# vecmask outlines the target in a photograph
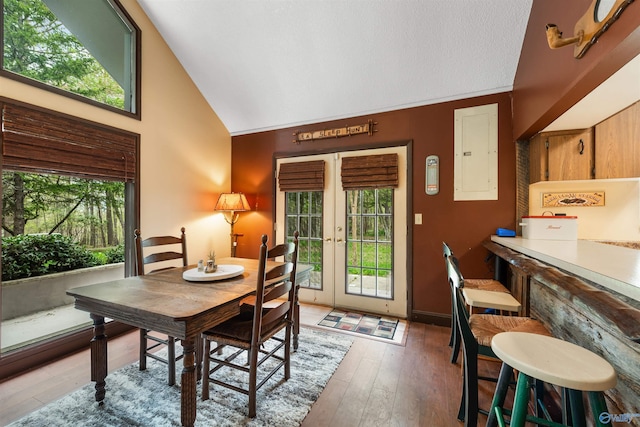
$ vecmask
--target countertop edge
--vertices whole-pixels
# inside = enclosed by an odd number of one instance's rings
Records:
[[[623,247],[582,240],[570,241],[540,240],[524,239],[520,237],[503,237],[492,235],[491,241],[506,247],[535,259],[593,282],[640,302],[640,251]]]

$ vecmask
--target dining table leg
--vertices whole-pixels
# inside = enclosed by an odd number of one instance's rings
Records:
[[[196,417],[196,385],[197,381],[196,376],[195,351],[195,343],[199,340],[193,337],[181,340],[183,348],[183,368],[181,378],[181,426],[190,427],[194,425]]]
[[[90,343],[91,361],[91,381],[95,381],[95,399],[100,406],[103,405],[106,392],[105,387],[106,384],[105,379],[107,375],[107,337],[105,333],[105,321],[103,316],[89,314],[93,322],[93,331],[94,335]]]

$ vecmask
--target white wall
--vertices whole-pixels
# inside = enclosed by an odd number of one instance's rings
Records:
[[[570,181],[542,181],[529,186],[529,215],[541,215],[546,211],[565,214],[578,217],[578,239],[622,241],[640,241],[640,178],[617,179],[580,180]],[[548,207],[542,207],[542,194],[549,192],[604,192],[605,206],[582,207],[578,206]]]
[[[0,96],[6,97],[141,134],[141,230],[143,235],[178,234],[181,226],[187,227],[189,263],[195,263],[212,249],[220,256],[230,255],[229,227],[220,214],[215,214],[213,209],[219,193],[230,191],[231,138],[226,128],[203,98],[198,90],[135,0],[121,0],[122,5],[142,30],[142,101],[140,121],[79,102],[8,79],[0,77]]]

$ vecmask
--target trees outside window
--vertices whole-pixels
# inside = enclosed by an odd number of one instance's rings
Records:
[[[4,171],[2,175],[2,206],[3,264],[2,277],[4,281],[103,264],[124,261],[124,182],[101,181],[57,175]],[[65,239],[44,237],[54,235],[63,235]],[[16,237],[22,235],[38,235],[27,239]]]
[[[139,35],[137,29],[115,0],[0,0],[3,5],[3,40],[2,75],[29,83],[36,82],[72,94],[79,95],[78,99],[94,101],[98,105],[106,105],[118,111],[130,112],[139,115],[137,97],[138,65],[137,56]]]

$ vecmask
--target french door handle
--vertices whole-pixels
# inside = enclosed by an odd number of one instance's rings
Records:
[[[332,241],[332,238],[330,237],[327,237],[323,239],[325,240],[323,241],[330,242]]]
[[[336,241],[336,243],[339,243],[343,241],[341,238],[337,238]]]

